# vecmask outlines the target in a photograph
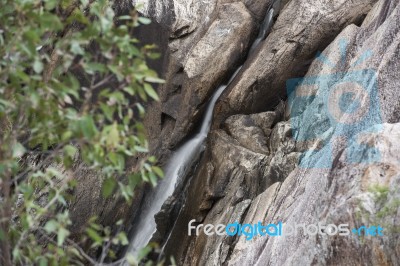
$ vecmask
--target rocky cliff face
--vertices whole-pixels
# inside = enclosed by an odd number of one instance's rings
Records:
[[[144,11],[169,27],[169,37],[164,76],[167,82],[159,89],[162,101],[151,106],[147,121],[153,151],[163,159],[195,130],[208,100],[219,85],[227,81],[238,66],[244,64],[240,72],[223,93],[215,109],[212,128],[202,157],[182,184],[157,216],[158,230],[155,239],[165,246],[165,253],[175,257],[179,265],[395,265],[400,261],[399,225],[400,140],[400,2],[396,0],[328,0],[310,1],[306,0],[274,1],[242,0],[244,1],[146,1]],[[304,236],[300,235],[279,238],[262,237],[247,241],[245,237],[209,236],[188,236],[187,225],[192,219],[205,224],[225,224],[236,222],[255,224],[260,221],[306,224],[349,224],[351,228],[378,223],[386,228],[383,237]],[[280,12],[268,37],[249,55],[249,50],[256,37],[260,25],[272,3]],[[304,88],[299,94],[287,94],[292,81]],[[345,94],[353,89],[357,92],[350,97],[349,102],[332,92],[336,90]],[[354,109],[356,99],[365,112],[352,120],[349,114],[358,115]]]

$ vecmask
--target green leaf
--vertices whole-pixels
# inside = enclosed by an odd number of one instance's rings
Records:
[[[149,162],[151,163],[155,163],[157,160],[155,156],[150,156],[148,159]]]
[[[106,32],[110,31],[113,25],[113,21],[112,17],[100,16],[99,18],[100,24],[102,28],[103,31]],[[111,9],[105,9],[108,11]]]
[[[159,98],[157,94],[151,85],[147,83],[145,83],[144,86],[144,88],[147,94],[152,98],[157,101],[159,101]]]
[[[148,151],[148,149],[144,147],[139,146],[135,146],[135,150],[138,152],[140,152],[147,153]]]
[[[21,255],[20,249],[17,247],[15,247],[12,252],[13,258],[15,260],[16,260],[20,259]]]
[[[15,107],[11,102],[1,99],[0,100],[0,105],[2,105],[6,107],[13,108]]]
[[[141,24],[147,25],[151,23],[151,20],[149,18],[143,17],[139,17],[138,20]]]
[[[145,77],[145,81],[148,82],[153,83],[157,83],[161,84],[165,83],[165,80],[155,77],[152,77],[148,76],[150,77]]]
[[[66,229],[62,227],[60,227],[58,231],[57,238],[57,244],[58,246],[62,246],[66,238],[69,236],[70,232]]]
[[[89,139],[93,138],[98,132],[97,128],[94,122],[93,117],[86,115],[87,116],[82,117],[80,121],[80,128],[84,136]]]
[[[74,247],[70,247],[72,246],[68,247],[68,250],[75,256],[82,260],[83,260],[83,257],[79,251]]]
[[[108,155],[108,157],[115,167],[118,167],[118,169],[123,170],[125,166],[125,157],[119,154],[112,152],[111,151]]]
[[[66,145],[64,148],[65,155],[71,158],[75,158],[74,157],[78,151],[78,149],[74,146],[70,145]]]
[[[145,113],[145,108],[139,103],[137,103],[136,106],[137,107],[140,114],[140,115],[144,115]]]
[[[131,20],[132,18],[132,17],[128,15],[123,15],[125,16],[120,16],[119,15],[118,20]]]
[[[142,249],[139,251],[137,257],[138,255],[138,260],[141,261],[143,259],[151,252],[152,248],[148,246],[146,246],[146,247]]]
[[[157,177],[153,172],[149,172],[150,183],[151,183],[153,187],[156,187],[157,183]]]
[[[23,156],[25,154],[26,150],[25,147],[20,143],[18,142],[13,146],[12,153],[13,158],[19,158]]]
[[[101,72],[101,73],[105,72],[107,68],[104,64],[91,62],[86,64],[85,65],[86,68],[96,72]]]
[[[48,13],[44,13],[44,14],[40,16],[40,22],[42,27],[46,29],[57,30],[61,30],[63,27],[63,25],[58,16]]]
[[[41,61],[37,59],[36,61],[35,59],[33,66],[33,70],[38,74],[42,73],[44,67],[42,62]]]
[[[113,65],[109,65],[108,68],[109,70],[117,76],[118,81],[122,81],[124,77],[121,71],[117,66]]]
[[[103,103],[100,103],[100,107],[103,112],[103,113],[109,121],[113,121],[114,109],[114,107],[111,107]]]
[[[91,228],[87,228],[86,231],[89,237],[94,241],[99,244],[102,243],[103,239],[102,238],[96,231]]]
[[[42,256],[39,260],[39,266],[47,266],[48,265],[48,261],[47,258],[43,257]]]
[[[126,258],[126,262],[127,261],[129,265],[134,266],[138,265],[138,263],[134,256],[132,255],[134,254],[127,254]]]
[[[129,185],[131,188],[135,188],[136,186],[136,185],[140,184],[142,180],[142,176],[139,174],[132,174],[128,176],[129,184]]]
[[[115,147],[119,144],[120,140],[119,131],[116,123],[113,123],[107,137],[107,145],[109,145],[111,147]]]
[[[56,231],[59,226],[59,225],[55,220],[51,220],[47,222],[44,228],[47,233],[52,233]]]
[[[153,53],[149,53],[148,52],[147,57],[154,60],[155,59],[156,59],[160,58],[161,54],[160,53],[156,53],[152,52]]]
[[[128,238],[127,237],[125,233],[124,232],[120,232],[117,236],[118,239],[120,240],[121,244],[125,246],[129,244]]]
[[[32,104],[32,107],[35,109],[39,107],[40,99],[41,101],[39,94],[35,92],[31,92],[31,95],[30,93],[29,98]]]
[[[62,141],[66,141],[70,139],[72,137],[73,133],[70,131],[66,131],[62,133],[62,138],[61,136]]]
[[[55,8],[57,6],[58,2],[58,0],[48,0],[46,1],[45,2],[45,7],[47,10],[51,10]]]
[[[59,202],[64,206],[66,207],[67,205],[67,203],[63,196],[60,195],[57,199],[58,201]]]
[[[132,96],[135,95],[135,91],[133,87],[124,87],[123,90],[128,93],[128,94]]]
[[[84,51],[80,45],[77,41],[73,41],[71,44],[71,46],[70,51],[75,54],[79,55],[83,55],[84,53]]]
[[[108,178],[103,182],[102,191],[102,195],[106,198],[110,197],[114,191],[114,190],[116,186],[116,182],[114,178]]]
[[[164,174],[162,170],[162,169],[156,166],[153,166],[152,169],[158,176],[162,178],[163,176],[164,178]]]

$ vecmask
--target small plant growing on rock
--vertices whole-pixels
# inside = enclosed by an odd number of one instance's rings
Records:
[[[384,228],[384,234],[391,234],[400,232],[400,228],[394,224],[394,220],[391,221],[390,217],[395,217],[397,213],[400,206],[400,199],[391,197],[391,195],[395,195],[395,191],[391,191],[389,187],[376,184],[372,185],[368,188],[368,192],[371,193],[372,198],[375,212],[372,213],[364,208],[362,200],[359,200],[358,206],[358,210],[356,213],[356,218],[361,221],[367,222],[372,225],[379,225]],[[360,240],[363,241],[364,236],[360,236]]]

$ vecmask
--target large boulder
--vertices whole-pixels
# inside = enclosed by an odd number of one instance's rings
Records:
[[[163,76],[167,83],[159,87],[161,102],[149,105],[146,123],[151,149],[159,155],[165,154],[168,150],[175,149],[192,130],[201,118],[207,102],[220,85],[227,81],[229,77],[244,60],[250,45],[255,36],[257,28],[257,21],[242,2],[233,2],[225,1],[228,3],[221,3],[201,16],[201,22],[191,34],[175,38],[171,32],[167,52]]]
[[[226,118],[234,114],[242,113],[246,114],[270,110],[286,97],[286,81],[290,78],[303,76],[318,51],[324,49],[341,31],[346,26],[354,23],[359,24],[377,0],[358,0],[354,1],[346,0],[334,1],[326,0],[315,2],[304,0],[292,0],[284,7],[275,24],[270,34],[244,66],[239,78],[227,88],[216,107],[215,122],[215,127],[219,126]]]
[[[291,265],[295,264],[306,265],[316,264],[321,265],[395,265],[399,258],[400,254],[398,249],[399,243],[395,233],[399,228],[398,212],[400,207],[399,200],[399,192],[397,188],[400,184],[399,167],[398,163],[400,148],[398,141],[400,137],[400,124],[385,124],[379,135],[365,137],[362,141],[370,143],[381,152],[382,156],[380,162],[369,165],[360,165],[356,167],[348,162],[344,152],[349,151],[353,148],[349,146],[337,160],[333,168],[329,171],[322,171],[299,169],[295,171],[281,184],[272,186],[258,197],[264,200],[255,199],[251,204],[249,212],[244,221],[251,224],[261,221],[276,223],[282,221],[287,224],[349,224],[350,228],[358,228],[364,225],[370,226],[374,225],[383,227],[384,237],[361,237],[354,234],[347,236],[323,236],[319,235],[314,237],[299,235],[287,237],[261,237],[254,241],[245,241],[241,238],[233,251],[229,265]],[[365,152],[363,156],[369,156]]]

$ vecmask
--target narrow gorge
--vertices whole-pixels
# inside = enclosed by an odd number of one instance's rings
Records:
[[[243,236],[230,237],[198,235],[189,237],[187,228],[190,220],[195,219],[198,224],[226,224],[237,221],[252,224],[259,221],[334,224],[349,223],[353,226],[371,222],[379,217],[387,227],[396,227],[399,223],[399,207],[396,203],[399,196],[400,173],[399,169],[400,105],[399,53],[400,1],[309,1],[303,0],[281,1],[247,1],[149,1],[144,12],[158,22],[161,31],[168,30],[169,35],[163,75],[167,82],[158,89],[163,100],[151,106],[147,122],[153,151],[166,162],[166,180],[174,180],[177,175],[169,170],[173,161],[173,166],[187,165],[173,193],[164,191],[164,195],[171,195],[156,216],[157,232],[152,238],[163,247],[161,255],[174,256],[179,265],[397,265],[400,254],[398,235],[394,231],[379,239],[371,238],[314,237],[294,236],[282,238],[262,237],[247,242]],[[331,73],[342,73],[336,82],[344,81],[352,72],[372,68],[376,73],[380,116],[369,125],[382,127],[358,140],[379,150],[380,160],[369,164],[353,164],[345,156],[355,150],[367,161],[371,156],[370,147],[333,140],[341,129],[319,111],[329,108],[323,98],[308,99],[304,104],[291,101],[287,94],[287,81],[295,78],[322,77]],[[304,167],[304,152],[318,146],[321,151],[311,155],[317,160],[327,160],[324,145],[330,141],[334,141],[331,169]],[[196,134],[200,124],[205,123],[215,100],[216,102],[210,133],[205,137],[204,152],[199,147],[203,141]],[[389,186],[385,203],[377,202],[370,188],[377,185]],[[324,78],[316,78],[314,89],[326,90]],[[315,136],[317,131],[322,131],[318,137],[306,139],[300,137],[307,134]],[[394,208],[382,216],[383,204]],[[239,66],[242,66],[236,77],[227,82]]]

